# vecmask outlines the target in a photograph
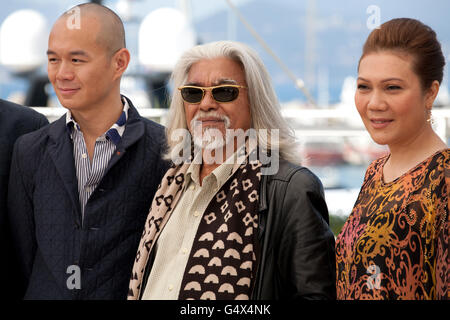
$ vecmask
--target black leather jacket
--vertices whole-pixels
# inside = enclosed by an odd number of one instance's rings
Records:
[[[319,299],[336,299],[335,278],[335,238],[328,225],[328,211],[321,182],[314,174],[305,167],[298,166],[280,159],[279,169],[277,173],[271,176],[263,175],[261,182],[259,212],[259,232],[260,246],[258,270],[251,299],[260,300],[272,299],[277,300]]]

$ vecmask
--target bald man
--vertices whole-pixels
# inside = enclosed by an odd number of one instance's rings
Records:
[[[154,194],[168,164],[161,157],[165,147],[164,127],[140,116],[130,99],[120,94],[120,80],[129,63],[130,55],[125,46],[124,28],[120,18],[108,8],[95,4],[85,4],[73,8],[58,18],[51,31],[48,43],[48,76],[60,102],[67,110],[67,114],[43,129],[21,137],[17,142],[14,149],[9,187],[8,213],[20,268],[18,272],[25,285],[21,288],[25,299],[125,299],[132,266],[144,223]]]

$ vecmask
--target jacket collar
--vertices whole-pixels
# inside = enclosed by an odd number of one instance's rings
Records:
[[[129,104],[125,97],[121,97],[122,102],[123,106],[121,114],[117,120],[103,135],[98,138],[100,139],[108,139],[117,146],[121,139],[123,134],[128,117]],[[66,124],[71,134],[72,141],[74,139],[74,135],[75,131],[80,131],[79,125],[73,117],[71,112],[69,109],[66,113]]]
[[[288,182],[293,174],[299,170],[302,166],[291,163],[285,159],[279,158],[279,163],[278,170],[275,174],[271,175],[261,175],[260,198],[259,211],[265,211],[268,207],[268,202],[269,192],[269,187],[268,187],[272,180],[278,180]]]
[[[136,109],[132,103],[130,99],[122,95],[122,98],[126,99],[128,103],[129,107],[128,114],[128,118],[121,142],[119,143],[117,148],[124,150],[126,149],[140,139],[144,133],[144,124],[141,120],[141,117]],[[60,142],[69,138],[68,131],[66,125],[66,116],[64,115],[59,119],[52,124],[49,129],[49,136],[52,141],[56,143]]]
[[[270,178],[270,176],[266,175],[262,175],[261,178],[260,188],[259,201],[259,206],[258,211],[260,212],[264,211],[268,208],[267,201],[267,184]]]
[[[78,214],[75,218],[79,221],[81,215],[81,211],[78,196],[78,184],[73,155],[73,146],[70,137],[70,133],[67,129],[65,115],[50,125],[48,133],[49,137],[48,151],[70,197],[74,208],[77,208]],[[144,135],[145,129],[144,124],[138,112],[129,99],[124,96],[121,96],[126,99],[129,105],[128,118],[123,136],[116,149],[109,163],[104,175],[122,158],[128,148],[138,141]]]
[[[110,169],[126,152],[126,150],[139,140],[144,135],[145,129],[144,123],[142,119],[137,110],[132,103],[126,96],[121,96],[127,100],[129,107],[128,114],[128,118],[122,138],[118,144],[116,150],[111,159],[105,172],[105,176]]]

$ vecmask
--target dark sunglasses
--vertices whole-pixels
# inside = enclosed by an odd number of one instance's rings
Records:
[[[211,90],[212,95],[215,101],[222,103],[232,102],[238,97],[240,88],[248,88],[240,85],[219,85],[217,86],[206,87],[190,86],[183,86],[178,88],[184,101],[191,104],[199,104],[204,97],[207,91]]]

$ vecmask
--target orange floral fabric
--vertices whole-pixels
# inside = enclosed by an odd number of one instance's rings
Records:
[[[338,299],[408,299],[450,299],[449,280],[449,227],[450,153],[450,148],[435,154],[390,183],[383,183],[382,170],[388,156],[376,160],[368,167],[363,184],[353,210],[336,240],[336,249],[337,295]]]

